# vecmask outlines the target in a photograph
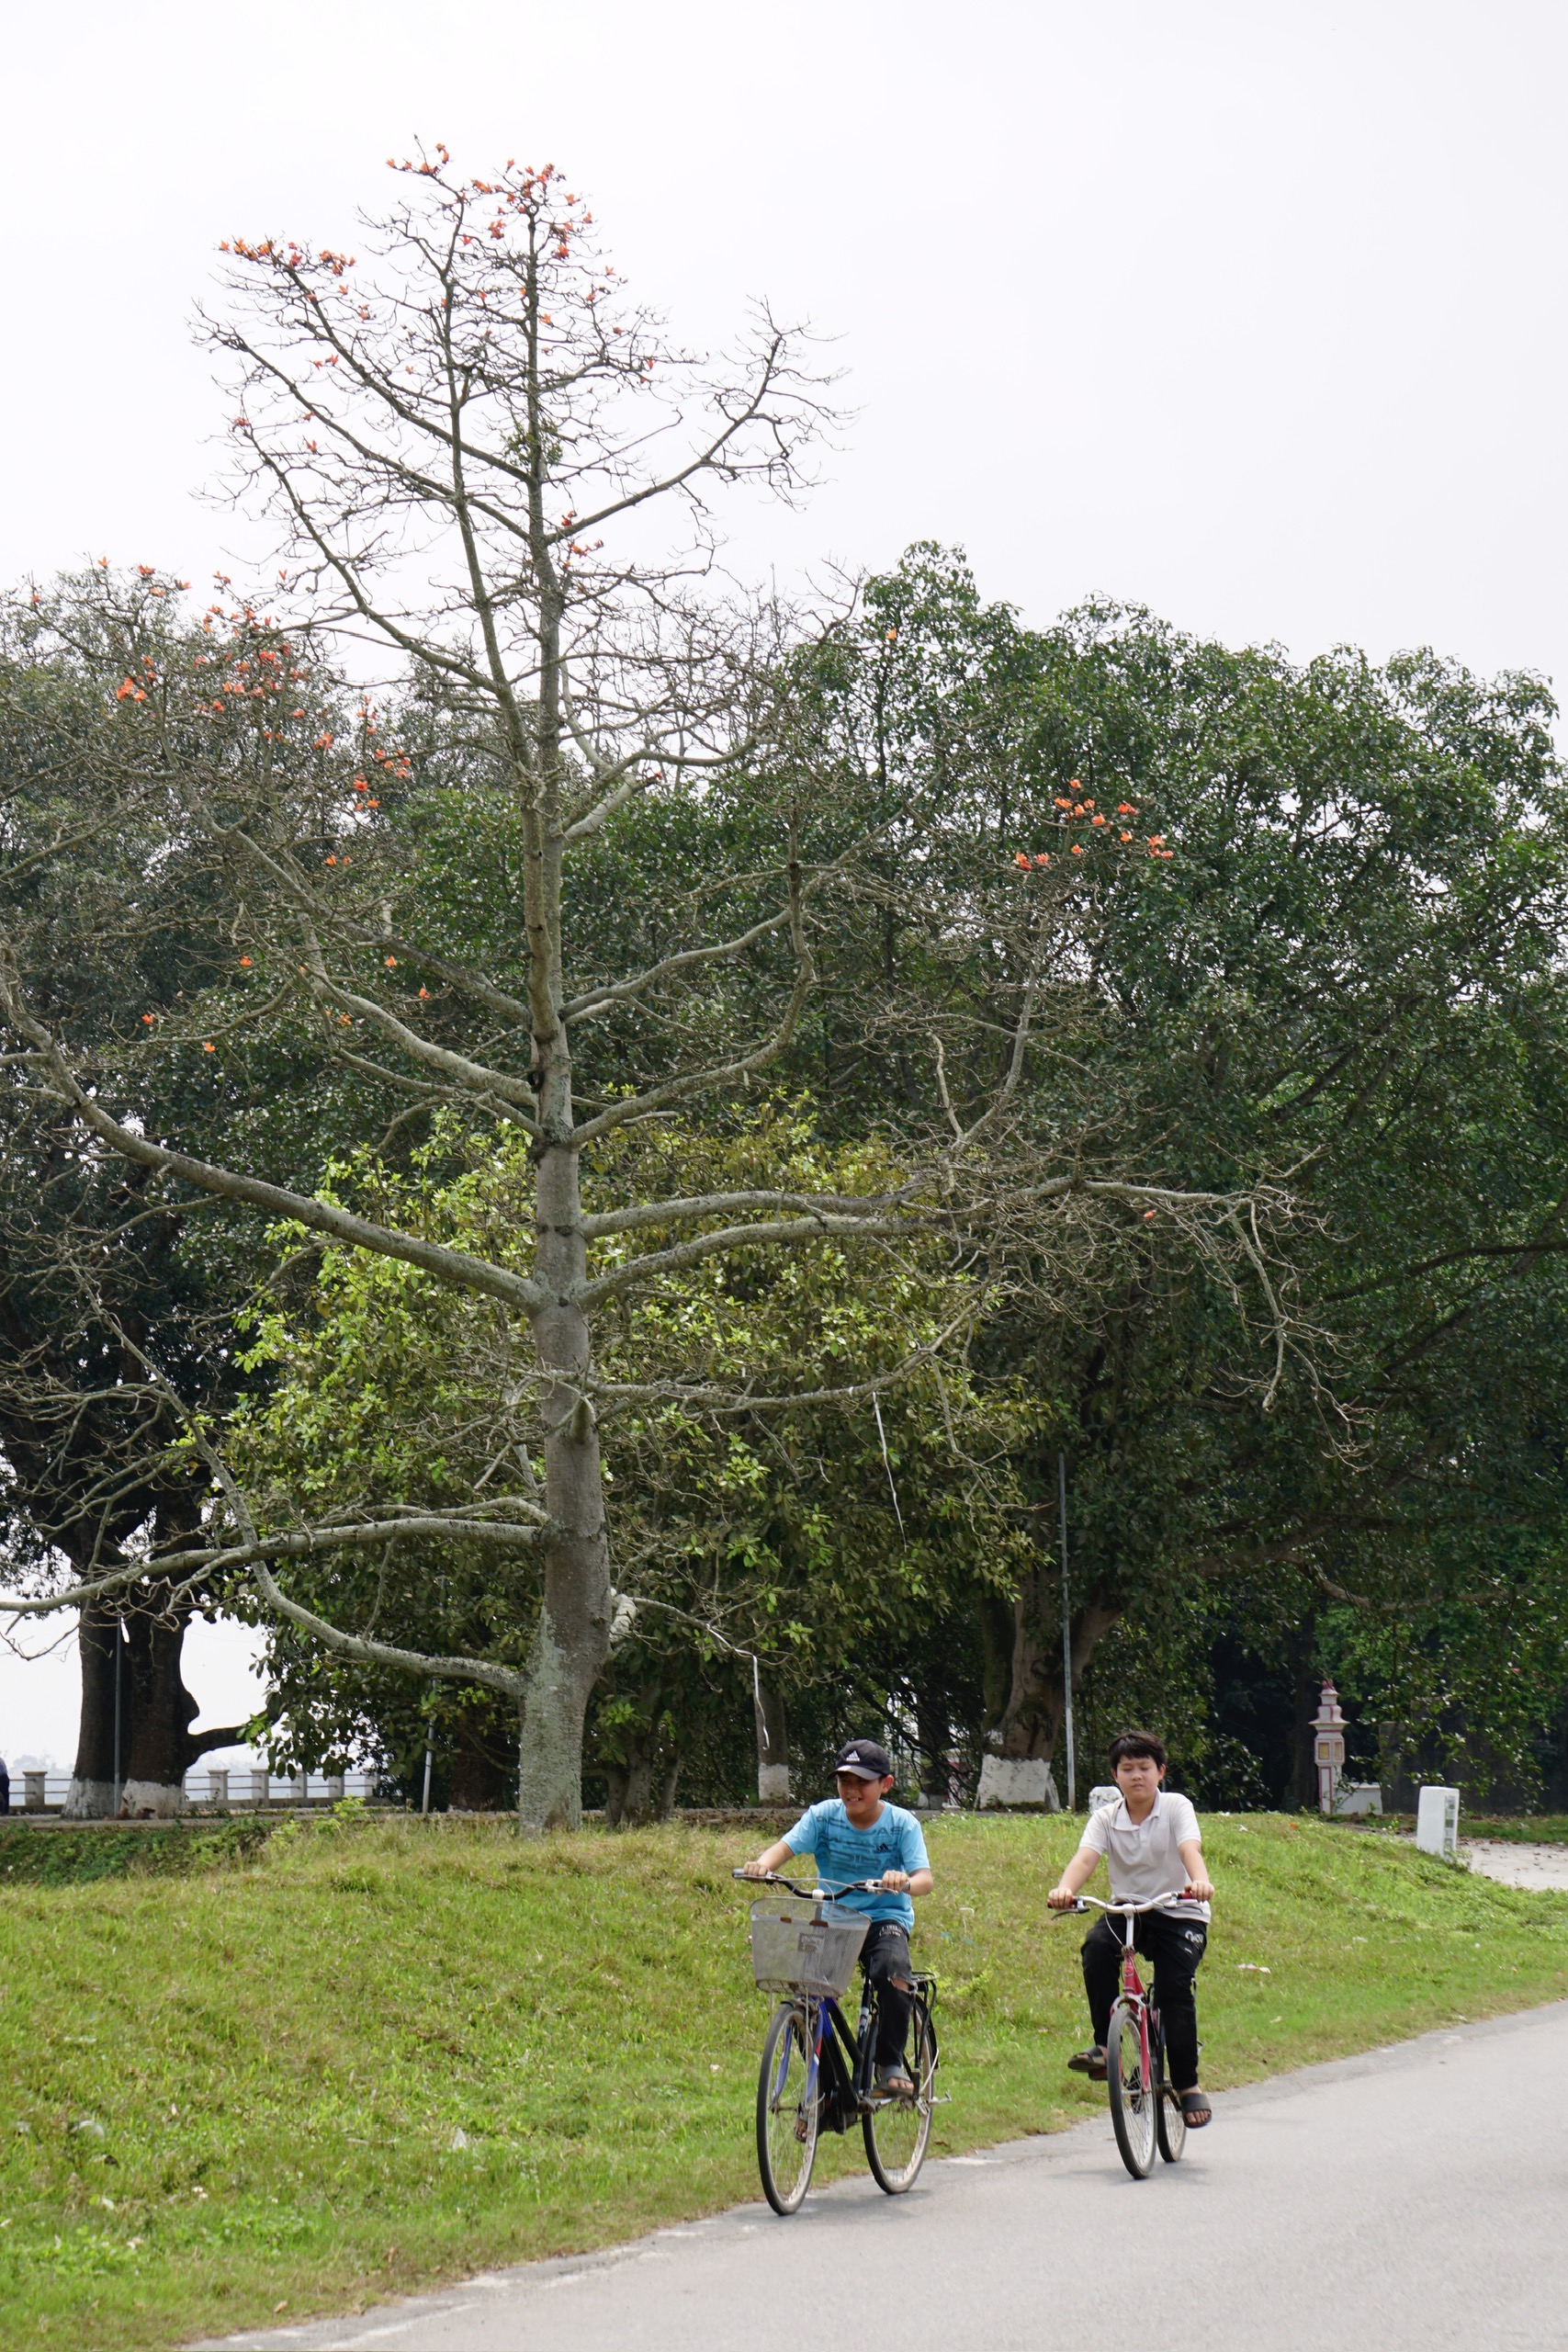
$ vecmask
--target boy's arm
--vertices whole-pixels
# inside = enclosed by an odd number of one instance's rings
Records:
[[[913,1899],[923,1897],[932,1891],[934,1881],[919,1826],[906,1819],[901,1838],[902,1861],[913,1867],[896,1866],[885,1871],[879,1883],[884,1891],[907,1893]]]
[[[1048,1905],[1055,1909],[1066,1909],[1073,1904],[1096,1870],[1100,1858],[1099,1850],[1091,1846],[1085,1845],[1080,1847],[1066,1865],[1056,1886],[1050,1890],[1047,1896]]]
[[[1189,1883],[1184,1892],[1186,1895],[1199,1901],[1213,1901],[1215,1892],[1204,1868],[1201,1839],[1195,1837],[1179,1843],[1179,1854],[1189,1874]]]
[[[780,1839],[753,1860],[743,1866],[745,1875],[749,1878],[762,1878],[770,1872],[781,1870],[787,1861],[793,1859],[795,1850],[786,1841]]]

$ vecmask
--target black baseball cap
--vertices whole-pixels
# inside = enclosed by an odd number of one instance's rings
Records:
[[[893,1775],[894,1768],[886,1750],[879,1744],[866,1740],[852,1740],[838,1752],[834,1771],[852,1773],[867,1781]]]

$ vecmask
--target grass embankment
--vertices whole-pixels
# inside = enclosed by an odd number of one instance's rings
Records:
[[[751,1843],[743,1832],[679,1827],[523,1844],[494,1824],[328,1822],[283,1829],[226,1864],[60,1887],[0,1875],[0,2335],[10,2345],[73,2336],[105,2352],[367,2301],[468,2267],[591,2246],[756,2194],[750,2108],[766,2002],[750,1984],[742,1891],[728,1876]],[[1208,1821],[1208,1854],[1222,1896],[1200,1987],[1208,2082],[1215,2087],[1568,1993],[1568,1897],[1504,1889],[1386,1839],[1263,1815]],[[931,1834],[940,1891],[922,1907],[919,1955],[941,1973],[946,2105],[938,2114],[938,2152],[1068,2123],[1104,2104],[1062,2061],[1084,2039],[1075,1927],[1046,1928],[1041,1894],[1075,1839],[1071,1822],[951,1817]],[[827,2143],[819,2177],[863,2162],[855,2140]]]
[[[1461,1840],[1494,1840],[1513,1843],[1552,1845],[1568,1844],[1568,1815],[1517,1815],[1501,1816],[1461,1813]]]

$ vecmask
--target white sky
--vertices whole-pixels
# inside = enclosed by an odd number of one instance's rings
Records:
[[[244,540],[235,521],[196,502],[222,413],[185,324],[222,235],[292,232],[355,247],[354,208],[383,200],[385,158],[422,134],[478,173],[511,155],[567,165],[633,285],[691,342],[723,342],[753,293],[832,335],[854,416],[804,518],[745,506],[737,533],[745,568],[886,564],[916,536],[964,544],[984,588],[1040,622],[1089,592],[1109,592],[1234,641],[1278,639],[1298,656],[1348,639],[1376,653],[1427,642],[1482,669],[1517,664],[1568,677],[1563,424],[1566,10],[1555,0],[596,0],[591,8],[530,0],[276,0],[261,11],[174,0],[78,0],[69,10],[8,8],[0,108],[8,161],[0,254],[8,363],[0,373],[0,582],[100,553],[204,574]],[[1,1744],[17,1679],[0,1654]]]

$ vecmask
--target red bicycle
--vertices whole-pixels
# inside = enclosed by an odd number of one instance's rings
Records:
[[[1180,1898],[1168,1894],[1146,1903],[1110,1902],[1081,1894],[1073,1907],[1081,1913],[1090,1905],[1123,1921],[1123,1954],[1121,1993],[1111,2011],[1106,2046],[1108,2089],[1112,2125],[1121,2156],[1134,2178],[1145,2178],[1153,2169],[1156,2148],[1168,2164],[1176,2162],[1183,2152],[1187,2128],[1179,2095],[1166,2077],[1164,2039],[1159,2016],[1139,1979],[1134,1952],[1134,1919],[1144,1912],[1166,1909]]]

